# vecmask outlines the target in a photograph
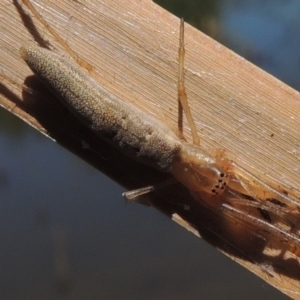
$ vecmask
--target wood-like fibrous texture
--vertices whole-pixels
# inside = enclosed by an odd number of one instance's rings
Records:
[[[266,181],[297,189],[299,185],[299,152],[300,136],[299,132],[300,98],[299,93],[259,69],[193,28],[186,24],[185,37],[187,71],[185,77],[189,101],[201,140],[201,144],[209,151],[219,148],[225,149],[228,157]],[[177,120],[177,62],[179,20],[150,1],[42,1],[33,1],[40,13],[78,55],[88,61],[98,72],[98,79],[105,88],[123,100],[164,121],[169,126],[176,128]],[[133,162],[101,142],[66,111],[54,97],[33,78],[28,78],[32,73],[19,56],[19,47],[30,42],[45,46],[51,44],[57,53],[71,60],[59,44],[40,23],[36,21],[19,1],[2,1],[0,8],[0,25],[2,34],[0,38],[1,56],[1,73],[6,79],[0,80],[1,105],[11,111],[43,133],[54,139],[130,189],[159,181],[165,176]],[[152,204],[183,225],[200,234],[207,240],[239,262],[293,298],[299,298],[299,263],[286,265],[284,259],[265,254],[256,239],[255,227],[236,224],[234,220],[205,206],[200,207],[183,187],[177,186],[148,196]],[[83,139],[95,150],[99,150],[102,156],[81,147]],[[190,131],[185,123],[185,136],[191,141]],[[111,160],[103,160],[103,151],[109,153]],[[24,80],[30,92],[23,91]],[[132,170],[130,178],[126,176],[128,168]],[[277,265],[282,267],[277,269],[272,267]],[[247,253],[240,249],[248,249]]]

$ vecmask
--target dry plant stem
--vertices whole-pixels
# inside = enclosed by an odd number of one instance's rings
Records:
[[[201,136],[201,144],[207,149],[224,148],[228,157],[237,160],[240,164],[265,180],[284,185],[291,189],[299,186],[299,175],[297,169],[299,162],[298,148],[300,137],[298,132],[300,111],[299,107],[300,97],[298,93],[239,57],[193,28],[186,26],[187,66],[185,77],[189,98],[198,131]],[[43,16],[58,32],[74,51],[87,60],[97,70],[104,75],[103,84],[123,100],[132,103],[146,112],[161,118],[161,113],[167,116],[170,124],[176,127],[177,121],[174,105],[176,94],[174,86],[177,75],[178,20],[150,1],[128,1],[100,1],[85,1],[83,10],[80,2],[36,1]],[[32,74],[18,56],[18,49],[33,38],[25,28],[28,22],[21,19],[22,9],[18,10],[9,0],[0,6],[0,20],[1,31],[5,33],[0,38],[1,50],[0,56],[3,75],[13,79],[14,83],[2,80],[0,104],[45,134],[52,137],[94,165],[130,188],[144,186],[153,182],[159,174],[128,161],[108,147],[109,154],[113,153],[114,160],[105,161],[97,155],[82,149],[81,139],[84,135],[90,146],[97,147],[93,135],[89,133],[63,111],[52,96],[39,89],[41,95],[33,94],[39,101],[26,101],[25,94],[21,88],[25,78]],[[255,235],[251,239],[252,245],[246,244],[246,248],[252,251],[251,258],[236,248],[235,241],[243,242],[241,236],[250,235],[254,228],[247,230],[232,219],[208,208],[199,208],[184,190],[174,187],[170,190],[163,191],[158,195],[151,195],[151,204],[172,217],[175,211],[177,222],[195,229],[207,240],[239,262],[291,297],[299,299],[299,269],[294,265],[290,265],[278,274],[278,269],[272,270],[266,263],[266,254],[257,252],[258,247],[255,243]],[[119,166],[139,171],[133,178],[131,182]],[[231,228],[232,240],[223,232],[225,227]],[[184,125],[185,134],[191,142],[191,135]],[[64,53],[54,39],[58,52]],[[36,24],[41,32],[47,35],[42,27]],[[185,222],[178,221],[179,215]]]

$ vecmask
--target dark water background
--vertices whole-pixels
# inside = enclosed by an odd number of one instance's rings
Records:
[[[121,195],[123,189],[109,179],[8,113],[0,109],[0,299],[192,299],[287,299],[283,295],[221,254],[215,249],[186,231],[155,210],[135,204],[126,204]],[[277,0],[253,1],[240,0],[204,1],[165,0],[156,2],[212,36],[238,53],[298,90],[300,84],[299,25],[300,2],[296,0],[284,1]]]

